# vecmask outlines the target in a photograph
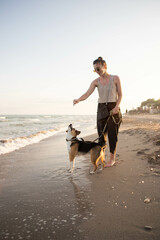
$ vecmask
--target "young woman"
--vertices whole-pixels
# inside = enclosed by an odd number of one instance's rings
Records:
[[[102,145],[106,144],[103,136],[102,133],[105,126],[106,124],[105,132],[105,134],[108,134],[109,145],[110,151],[110,158],[107,164],[106,163],[106,167],[110,167],[114,165],[115,163],[116,147],[118,139],[118,132],[121,121],[121,117],[120,110],[119,106],[122,98],[122,93],[120,80],[118,76],[109,74],[107,71],[107,66],[106,62],[102,58],[101,56],[93,62],[94,72],[96,72],[99,76],[98,78],[93,81],[92,82],[89,88],[85,94],[83,94],[80,98],[76,99],[73,100],[73,105],[74,105],[86,99],[92,94],[96,87],[98,88],[99,97],[98,101],[97,122],[97,129],[99,137],[99,143]],[[107,110],[110,114],[111,109],[112,111],[112,116],[108,115],[104,114]]]

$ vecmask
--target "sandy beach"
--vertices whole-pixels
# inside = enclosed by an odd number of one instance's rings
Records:
[[[61,133],[10,153],[6,154],[0,156],[0,239],[40,239],[44,240],[49,239],[57,239],[62,240],[74,239],[127,240],[133,239],[154,240],[160,240],[160,193],[159,189],[160,181],[160,116],[156,115],[152,115],[142,116],[125,116],[122,125],[120,129],[116,160],[116,166],[110,168],[106,168],[102,171],[98,170],[96,174],[92,175],[88,174],[93,167],[90,161],[89,155],[81,156],[77,157],[74,174],[70,174],[67,170],[69,163],[65,137],[65,133]],[[96,138],[96,129],[94,134],[84,138],[88,140],[92,140]],[[87,136],[82,132],[81,137]],[[106,151],[106,159],[109,158]]]

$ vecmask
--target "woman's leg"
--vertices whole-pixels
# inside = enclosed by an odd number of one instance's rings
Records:
[[[100,145],[103,146],[107,143],[106,142],[103,134],[102,134],[106,123],[107,119],[103,119],[98,121],[97,122],[97,128],[98,136],[100,137],[98,142],[99,142]]]
[[[113,166],[115,164],[116,148],[118,140],[118,135],[119,127],[120,125],[115,124],[112,118],[111,118],[109,122],[108,123],[108,137],[109,143],[110,153],[110,157],[109,161],[106,166],[107,167]]]

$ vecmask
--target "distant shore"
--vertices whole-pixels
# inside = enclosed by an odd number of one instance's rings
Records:
[[[0,218],[0,239],[41,239],[66,240],[70,239],[89,240],[105,239],[112,240],[135,240],[139,239],[148,240],[152,239],[159,240],[160,236],[160,193],[159,189],[160,181],[160,124],[159,119],[142,117],[124,116],[119,135],[119,140],[117,148],[116,166],[99,171],[94,175],[89,175],[90,171],[93,167],[90,161],[90,155],[77,157],[75,171],[73,175],[69,174],[67,170],[69,163],[65,139],[65,133],[61,133],[53,136],[38,143],[27,146],[19,150],[0,156],[0,209],[1,213]],[[92,140],[97,136],[96,133],[86,137],[83,131],[83,137],[88,140]],[[106,160],[109,155],[106,152]]]

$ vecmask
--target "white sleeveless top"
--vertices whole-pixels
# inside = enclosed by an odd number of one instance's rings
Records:
[[[97,87],[99,95],[98,103],[114,102],[117,102],[117,90],[116,86],[114,82],[114,76],[112,75],[110,75],[109,82],[111,82],[104,85],[103,86],[100,82],[100,77],[98,80],[98,85]],[[110,85],[110,90],[109,87],[109,83]],[[108,92],[109,89],[109,94]]]

